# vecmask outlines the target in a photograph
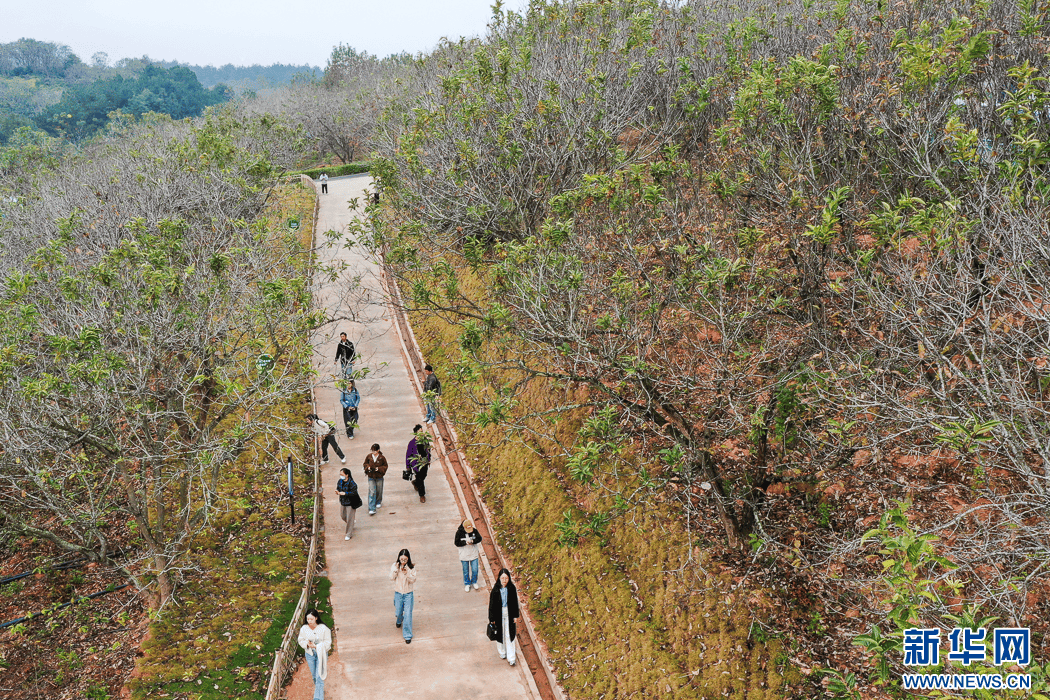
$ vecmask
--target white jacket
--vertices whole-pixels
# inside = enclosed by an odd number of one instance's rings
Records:
[[[318,674],[323,681],[327,676],[327,657],[332,645],[331,632],[327,626],[319,623],[313,630],[305,623],[301,628],[298,637],[298,643],[304,649],[306,654],[313,654],[314,650],[307,647],[308,642],[312,641],[317,649],[319,663]]]

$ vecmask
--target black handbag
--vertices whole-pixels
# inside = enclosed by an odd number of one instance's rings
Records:
[[[349,493],[349,501],[347,505],[355,510],[359,508],[363,505],[363,501],[357,491]]]
[[[498,635],[496,623],[490,621],[487,625],[486,632],[487,638],[491,641],[497,641]]]
[[[412,473],[410,469],[407,468],[403,471],[402,476],[403,480],[407,481],[411,481],[412,479]]]

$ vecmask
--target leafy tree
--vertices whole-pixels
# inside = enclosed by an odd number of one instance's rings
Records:
[[[55,186],[5,214],[4,276],[0,284],[2,415],[4,449],[0,456],[0,524],[9,531],[47,538],[58,546],[122,568],[142,589],[155,580],[162,603],[172,595],[191,538],[224,505],[215,499],[219,471],[261,433],[288,440],[296,428],[270,419],[267,407],[307,389],[298,366],[309,351],[302,334],[320,320],[311,311],[305,277],[308,266],[294,237],[274,236],[254,222],[275,173],[284,168],[294,142],[273,120],[253,121],[217,113],[195,128],[160,118],[122,125],[123,133],[65,162],[45,178]],[[264,382],[256,376],[255,358],[265,350],[277,365]]]

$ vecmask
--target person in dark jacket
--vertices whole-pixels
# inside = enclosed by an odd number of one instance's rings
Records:
[[[426,503],[425,481],[431,460],[430,441],[430,434],[422,430],[422,425],[416,424],[413,430],[414,434],[408,445],[406,455],[406,469],[412,473],[412,482],[420,498],[420,503]]]
[[[354,480],[348,468],[341,468],[341,477],[336,484],[336,491],[339,497],[340,507],[340,516],[344,521],[345,525],[344,540],[352,539],[357,509],[363,504],[358,491],[358,486]]]
[[[335,357],[335,362],[341,365],[341,374],[344,379],[350,379],[353,372],[353,364],[356,356],[354,344],[348,340],[346,333],[340,333],[340,338]]]
[[[424,397],[426,408],[426,424],[433,424],[436,420],[436,406],[437,398],[441,392],[441,387],[440,382],[434,373],[431,365],[427,364],[424,368],[426,375],[423,387],[424,394],[430,394],[430,398]]]
[[[474,524],[469,518],[461,523],[454,537],[454,543],[458,550],[463,572],[465,591],[469,591],[472,585],[475,590],[479,589],[478,580],[478,569],[480,553],[478,545],[482,540],[480,533],[474,528]]]
[[[371,445],[371,451],[364,461],[364,472],[368,479],[369,488],[368,497],[369,515],[374,515],[377,509],[382,506],[384,476],[388,468],[388,463],[381,451],[379,443]]]
[[[519,616],[519,605],[515,586],[511,581],[509,571],[505,568],[500,570],[497,581],[490,594],[488,613],[489,624],[495,625],[497,649],[500,657],[507,659],[511,666],[516,663],[516,651],[515,647],[516,633],[516,622]]]

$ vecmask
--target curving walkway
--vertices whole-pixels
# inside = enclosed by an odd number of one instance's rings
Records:
[[[382,508],[370,518],[366,505],[358,510],[353,539],[344,542],[335,485],[342,465],[334,455],[322,471],[326,530],[325,549],[336,640],[326,683],[326,698],[407,698],[492,700],[533,699],[538,696],[520,653],[517,667],[510,667],[484,635],[490,582],[482,569],[481,590],[463,592],[461,568],[452,538],[464,512],[446,477],[447,465],[435,459],[427,479],[427,503],[421,504],[410,483],[401,479],[406,447],[416,423],[423,423],[424,413],[403,360],[401,343],[383,296],[379,267],[352,245],[320,249],[321,259],[346,262],[346,276],[360,275],[371,300],[354,320],[341,321],[314,337],[318,414],[326,420],[341,415],[338,390],[333,386],[335,348],[339,332],[346,332],[357,348],[360,358],[355,368],[370,367],[374,372],[357,384],[362,396],[359,428],[351,442],[340,429],[339,443],[366,502],[368,485],[361,466],[371,444],[378,441],[389,462]],[[346,204],[353,196],[363,199],[372,179],[367,174],[329,180],[328,195],[319,194],[317,240],[321,242],[325,231],[344,232],[355,215]],[[409,548],[417,568],[412,645],[406,645],[394,624],[392,583],[387,573],[401,547]],[[339,294],[339,283],[328,285],[314,297],[334,314],[346,314],[348,301]],[[311,697],[312,685],[303,667],[298,672],[288,697]]]

